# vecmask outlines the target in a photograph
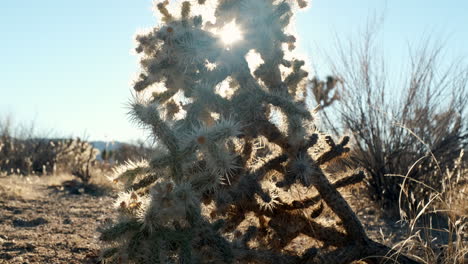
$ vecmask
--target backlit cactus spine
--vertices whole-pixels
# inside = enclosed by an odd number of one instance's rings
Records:
[[[295,9],[305,7],[305,2],[261,0],[198,0],[171,4],[167,1],[157,4],[160,15],[160,24],[147,33],[137,36],[137,51],[141,56],[142,72],[135,83],[136,99],[131,105],[131,114],[134,120],[151,131],[157,141],[157,147],[151,160],[128,164],[116,170],[115,183],[122,183],[124,190],[115,204],[120,213],[117,221],[101,228],[100,239],[104,242],[103,259],[110,263],[348,263],[359,258],[385,256],[391,249],[369,240],[357,217],[336,189],[360,181],[364,176],[362,172],[351,173],[331,184],[322,169],[349,150],[347,136],[337,144],[329,137],[317,132],[313,124],[313,113],[305,104],[308,91],[306,84],[307,72],[302,68],[305,62],[294,57],[293,51],[296,38],[286,31]],[[342,225],[326,226],[315,220],[324,210],[324,203]],[[305,236],[317,242],[295,252],[286,248],[298,236]],[[236,42],[230,42],[233,38],[224,38],[225,34],[240,34]],[[416,263],[399,255],[398,260],[403,263]],[[224,32],[227,27],[239,31]]]

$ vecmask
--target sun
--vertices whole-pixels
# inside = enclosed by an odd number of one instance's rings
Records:
[[[231,45],[236,42],[242,39],[242,33],[238,27],[235,23],[235,21],[232,21],[224,26],[217,34],[219,35],[224,44],[229,45]]]

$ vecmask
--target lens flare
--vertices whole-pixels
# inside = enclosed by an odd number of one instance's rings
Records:
[[[230,45],[242,39],[242,33],[233,20],[231,23],[225,25],[218,33],[221,39],[226,45]]]

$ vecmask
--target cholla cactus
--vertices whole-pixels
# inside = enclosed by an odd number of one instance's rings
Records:
[[[79,139],[47,139],[33,138],[21,139],[6,135],[0,136],[0,171],[10,174],[19,174],[23,175],[38,174],[40,175],[53,174],[57,172],[64,172],[71,173],[86,182],[91,178],[91,168],[95,161],[98,150],[93,147],[90,143]]]
[[[91,172],[91,168],[94,164],[97,155],[99,151],[92,146],[89,142],[81,140],[79,137],[75,139],[61,140],[55,143],[51,142],[54,146],[55,153],[54,158],[54,164],[56,164],[56,169],[59,170],[68,171],[75,176],[79,178],[84,182],[88,182],[92,176]]]
[[[305,104],[308,91],[306,84],[307,72],[302,68],[305,62],[294,57],[295,37],[287,32],[294,10],[305,6],[305,2],[261,0],[199,0],[171,4],[167,1],[157,4],[160,15],[160,24],[146,34],[138,35],[136,51],[141,55],[142,72],[135,84],[136,98],[131,105],[131,114],[138,123],[150,130],[159,144],[150,161],[126,164],[117,169],[114,182],[121,183],[124,189],[116,204],[120,215],[117,221],[102,227],[100,239],[104,242],[103,259],[111,263],[347,263],[362,258],[394,258],[403,263],[416,263],[405,257],[392,255],[392,250],[369,239],[358,219],[337,189],[360,181],[364,176],[362,172],[351,173],[331,183],[325,175],[324,168],[347,151],[347,136],[336,144],[330,137],[317,132],[313,124],[313,113]],[[291,250],[288,246],[301,236],[316,241],[298,250]],[[327,210],[337,221],[324,223],[317,220]]]

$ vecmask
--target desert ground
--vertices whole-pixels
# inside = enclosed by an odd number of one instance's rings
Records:
[[[59,177],[55,179],[51,176],[44,179],[37,177],[10,177],[1,179],[0,194],[0,263],[98,263],[99,246],[96,239],[97,235],[96,228],[113,214],[113,196],[97,185],[85,186],[70,177]]]
[[[42,177],[34,176],[11,176],[0,178],[0,263],[99,263],[99,245],[97,227],[115,216],[113,206],[116,193],[103,179],[99,184],[83,185],[72,176],[46,176]],[[407,227],[393,220],[389,220],[380,210],[369,201],[363,198],[359,185],[341,192],[355,209],[370,236],[376,240],[391,246],[403,241],[407,235]],[[307,241],[298,241],[299,245]]]

